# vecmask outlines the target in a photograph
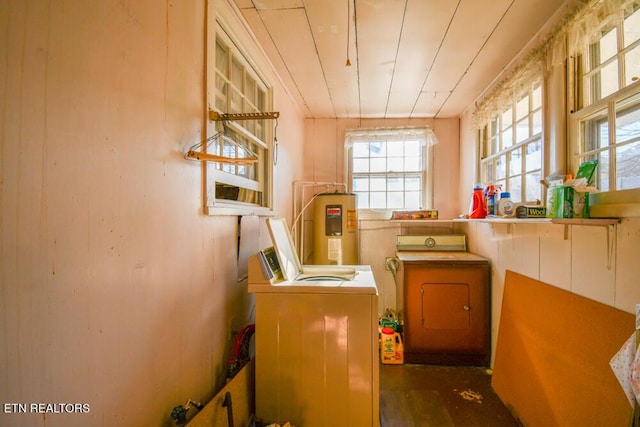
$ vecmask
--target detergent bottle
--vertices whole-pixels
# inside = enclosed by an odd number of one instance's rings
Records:
[[[381,348],[381,360],[383,364],[404,364],[404,354],[402,340],[400,334],[390,327],[383,327],[381,330],[381,336],[380,340]]]
[[[497,191],[494,185],[489,185],[485,190],[485,198],[486,204],[487,216],[496,216],[496,197]]]
[[[483,189],[481,185],[476,185],[474,188],[470,206],[469,214],[469,218],[479,219],[481,218],[485,218],[487,214]]]

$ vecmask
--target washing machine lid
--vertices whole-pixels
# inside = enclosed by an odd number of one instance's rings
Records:
[[[318,266],[303,268],[295,249],[293,241],[288,227],[284,218],[267,218],[266,222],[273,243],[283,276],[285,281],[305,280],[312,281],[353,281],[358,273],[356,268],[328,266]]]
[[[284,218],[267,218],[266,222],[278,259],[285,280],[293,280],[301,274],[302,270],[302,266],[296,252],[289,229]]]

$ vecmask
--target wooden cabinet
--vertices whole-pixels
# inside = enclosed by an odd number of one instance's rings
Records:
[[[437,259],[403,261],[404,271],[404,339],[405,361],[409,363],[461,364],[487,366],[490,358],[490,303],[489,264],[486,259],[467,253],[462,253],[463,260],[449,254],[447,260]]]

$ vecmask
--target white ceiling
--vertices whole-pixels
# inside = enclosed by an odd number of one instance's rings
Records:
[[[307,118],[455,117],[460,115],[497,77],[533,37],[540,37],[540,30],[551,17],[563,16],[570,9],[564,0],[234,0],[252,30],[293,96],[304,110]],[[348,57],[351,65],[345,65]]]

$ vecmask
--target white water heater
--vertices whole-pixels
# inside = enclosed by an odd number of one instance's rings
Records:
[[[356,195],[351,193],[322,193],[315,197],[314,204],[313,263],[317,265],[358,265],[358,232]]]

